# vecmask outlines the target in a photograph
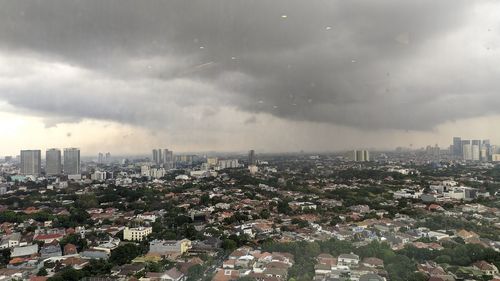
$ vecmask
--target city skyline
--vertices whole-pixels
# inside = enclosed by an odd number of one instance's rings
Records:
[[[120,1],[121,10],[111,0],[108,5],[70,0],[35,3],[28,1],[5,1],[0,13],[0,129],[5,133],[0,140],[0,155],[12,155],[24,147],[40,148],[77,146],[91,154],[115,149],[117,154],[134,154],[166,142],[177,151],[245,151],[249,146],[261,151],[331,151],[370,147],[385,149],[400,146],[424,146],[429,143],[446,144],[453,135],[488,135],[492,141],[500,142],[500,133],[493,128],[500,120],[496,95],[498,71],[499,20],[495,12],[500,8],[500,3],[488,1],[428,1],[404,4],[387,1],[306,3],[302,1],[276,1],[264,4],[249,4],[244,1],[219,1],[220,6],[199,2],[187,3]],[[179,11],[197,11],[187,16],[179,15]],[[78,17],[55,16],[75,13]]]
[[[105,280],[128,281],[441,281],[482,280],[500,281],[500,129],[500,98],[500,1],[482,0],[278,0],[266,1],[232,0],[0,0],[0,281],[84,281]]]

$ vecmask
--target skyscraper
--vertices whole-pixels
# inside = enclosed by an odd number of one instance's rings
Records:
[[[479,161],[480,159],[480,145],[476,144],[472,144],[474,145],[471,145],[472,156],[472,160],[475,161]]]
[[[365,150],[353,150],[352,153],[352,160],[357,162],[361,162],[370,161],[370,155],[369,151]]]
[[[152,154],[153,158],[152,159],[154,163],[158,165],[161,164],[162,160],[163,156],[162,158],[162,153],[161,149],[154,149],[152,150]]]
[[[353,161],[364,161],[364,154],[363,150],[356,150],[354,154],[355,154],[355,160]]]
[[[76,148],[65,148],[64,151],[64,173],[68,175],[76,175],[81,174],[80,163],[80,149]]]
[[[21,150],[20,155],[20,170],[21,174],[26,175],[30,175],[37,176],[40,174],[41,168],[41,151],[39,150]]]
[[[96,161],[100,164],[104,163],[104,154],[102,153],[98,153],[98,161]]]
[[[453,150],[452,152],[455,157],[462,157],[462,142],[461,137],[454,137],[453,140]]]
[[[250,150],[248,154],[248,165],[255,165],[256,163],[255,152],[254,150]]]
[[[489,161],[488,147],[487,147],[483,145],[481,148],[480,153],[480,160],[483,161]]]
[[[61,152],[59,149],[54,148],[46,150],[46,166],[45,170],[47,175],[58,175],[62,173],[61,156]]]
[[[479,145],[477,146],[481,145],[481,140],[472,140],[472,143],[470,144],[475,145]]]
[[[167,149],[163,149],[163,154],[162,152],[163,159],[162,163],[164,168],[167,169],[172,169],[174,166],[174,160],[173,151]]]
[[[469,140],[462,140],[462,146],[463,160],[470,161],[472,160],[472,147]]]

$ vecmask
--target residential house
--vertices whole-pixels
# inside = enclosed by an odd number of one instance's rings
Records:
[[[11,258],[22,257],[29,257],[37,255],[38,253],[39,248],[37,244],[34,244],[32,245],[20,247],[14,247],[11,253]]]
[[[360,260],[358,255],[356,255],[352,253],[348,254],[343,254],[339,255],[337,260],[338,260],[337,264],[339,265],[346,266],[356,266],[358,265]]]
[[[41,258],[44,259],[52,257],[62,256],[62,254],[61,247],[57,241],[53,241],[55,242],[45,244],[41,247],[40,252]]]
[[[21,233],[17,232],[11,234],[3,236],[0,243],[0,249],[12,248],[19,245],[21,238]]]
[[[499,272],[498,268],[496,266],[485,261],[478,261],[473,264],[473,267],[483,272],[484,275],[493,276],[498,274]]]

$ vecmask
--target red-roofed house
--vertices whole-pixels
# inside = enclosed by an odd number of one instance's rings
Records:
[[[56,233],[52,234],[41,234],[35,235],[33,239],[35,240],[42,241],[46,243],[50,243],[54,241],[54,240],[59,241],[63,238],[63,234],[59,233]]]

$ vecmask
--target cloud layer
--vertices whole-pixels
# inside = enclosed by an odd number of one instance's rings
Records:
[[[23,113],[45,118],[48,126],[90,118],[149,128],[164,128],[174,132],[183,128],[202,130],[211,122],[217,122],[217,130],[236,130],[238,126],[231,121],[238,112],[241,127],[258,123],[257,114],[265,114],[289,121],[331,124],[366,130],[430,130],[445,122],[496,114],[500,105],[498,94],[500,21],[494,13],[500,7],[496,2],[459,0],[441,1],[400,1],[378,0],[371,1],[281,0],[266,1],[242,0],[189,1],[117,0],[51,0],[43,1],[5,0],[0,3],[0,99]]]

